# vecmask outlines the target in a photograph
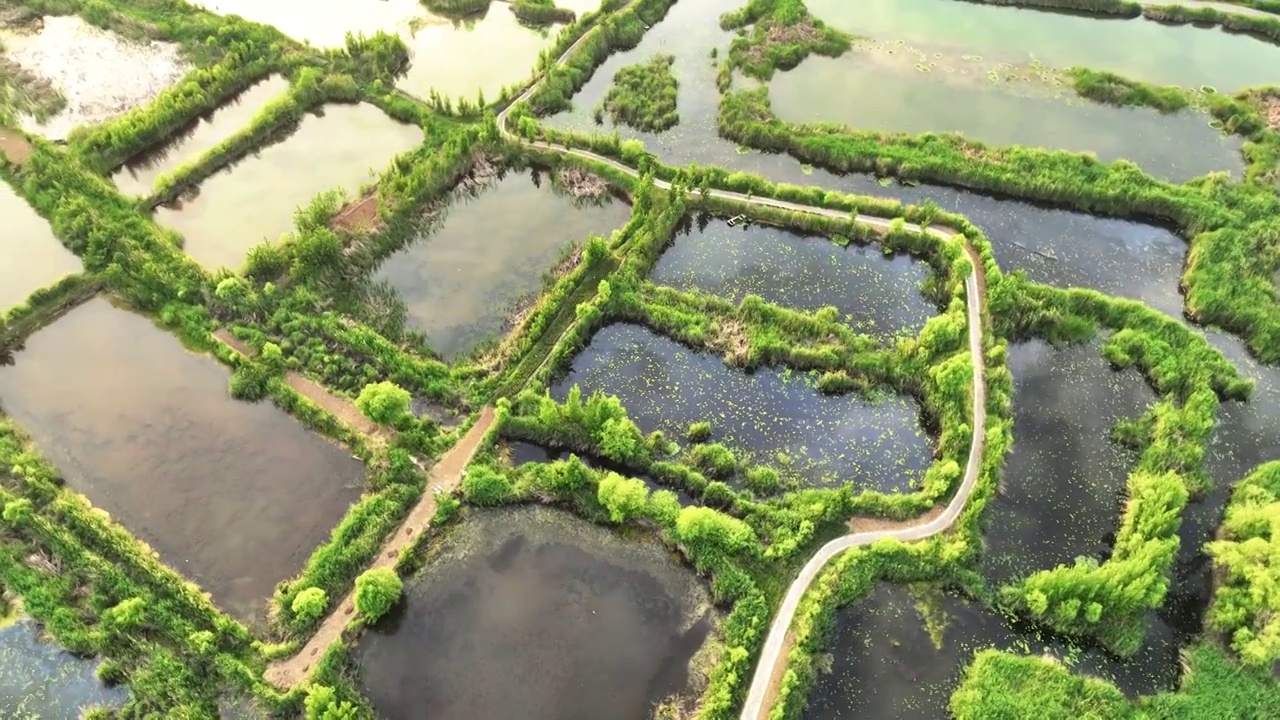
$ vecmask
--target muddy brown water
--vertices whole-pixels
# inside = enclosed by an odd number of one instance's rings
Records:
[[[0,234],[0,315],[26,300],[33,291],[52,284],[65,275],[80,272],[83,268],[80,260],[60,243],[47,222],[19,196],[7,182],[0,180],[0,214],[3,230]]]
[[[278,582],[296,573],[360,493],[364,468],[343,449],[312,433],[270,403],[249,404],[232,399],[227,392],[228,372],[213,359],[188,353],[177,340],[146,319],[95,298],[31,337],[10,367],[0,368],[0,405],[31,435],[41,452],[63,472],[69,485],[157,550],[164,562],[211,593],[216,604],[238,618],[253,623]]]
[[[584,245],[592,234],[606,237],[629,220],[630,208],[626,203],[608,197],[599,203],[576,201],[552,189],[550,177],[535,171],[510,172],[474,197],[464,196],[452,202],[443,220],[424,228],[407,246],[386,258],[375,272],[374,280],[389,282],[407,304],[409,325],[425,333],[433,347],[449,360],[504,330],[512,303],[539,290],[544,274],[549,273],[571,244]]]
[[[390,719],[473,720],[483,718],[520,718],[524,720],[648,720],[653,704],[688,687],[688,664],[707,636],[706,594],[694,576],[654,540],[630,539],[558,511],[541,507],[473,513],[448,537],[418,578],[408,584],[404,605],[380,627],[364,633],[356,653],[362,685],[379,716]]]
[[[241,267],[249,249],[267,239],[274,241],[293,229],[294,212],[322,192],[340,188],[353,197],[362,184],[368,184],[387,167],[394,156],[413,148],[423,140],[421,128],[396,122],[369,104],[323,106],[321,115],[308,114],[288,138],[264,148],[244,161],[203,181],[195,198],[183,199],[171,207],[156,208],[156,221],[183,234],[186,252],[208,268]]]
[[[254,84],[208,114],[199,118],[175,138],[150,151],[130,160],[112,175],[112,180],[122,194],[146,197],[152,193],[156,179],[188,163],[193,162],[231,136],[246,129],[256,114],[267,104],[288,90],[290,84],[283,76],[273,75]]]

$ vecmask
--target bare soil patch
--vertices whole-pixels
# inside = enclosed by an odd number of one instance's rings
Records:
[[[776,704],[782,680],[788,667],[787,659],[795,646],[795,638],[793,633],[789,631],[784,639],[779,657],[781,661],[776,663],[772,671],[762,707],[767,710],[771,708]]]
[[[557,171],[556,178],[561,187],[574,199],[587,200],[596,200],[603,199],[608,193],[608,185],[605,180],[596,175],[576,166],[564,166]]]
[[[336,215],[331,224],[332,229],[336,231],[367,232],[375,232],[382,226],[378,210],[378,196],[376,188],[357,201],[348,204]]]
[[[781,45],[814,45],[821,41],[823,34],[810,20],[806,19],[793,25],[786,25],[772,24],[765,30],[763,40],[751,48],[747,53],[748,60],[753,63],[762,62],[769,47]]]
[[[428,529],[437,509],[436,487],[447,493],[458,487],[462,478],[462,472],[469,463],[495,420],[493,407],[484,407],[475,425],[429,470],[427,490],[400,527],[388,537],[369,568],[394,568],[402,551],[413,544],[421,534]],[[344,630],[354,615],[354,591],[348,593],[322,623],[314,635],[295,656],[272,663],[267,669],[264,676],[267,681],[283,689],[305,682],[316,662],[328,647],[341,639]]]
[[[1280,131],[1280,95],[1270,95],[1262,98],[1262,113],[1267,125],[1271,130]]]
[[[6,128],[0,128],[0,153],[10,162],[14,164],[22,164],[28,159],[32,152],[32,147],[23,135],[14,130]]]
[[[881,518],[863,517],[856,517],[851,519],[848,524],[849,532],[854,533],[881,531],[894,531],[908,528],[933,521],[945,511],[945,507],[941,505],[936,505],[923,515],[903,520],[893,520]]]

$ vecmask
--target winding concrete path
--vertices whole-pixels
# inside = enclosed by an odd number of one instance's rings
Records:
[[[966,279],[969,350],[973,359],[972,410],[972,437],[968,460],[962,482],[952,501],[937,517],[910,526],[853,533],[830,541],[807,562],[789,588],[770,629],[741,714],[742,720],[759,720],[767,716],[780,664],[786,662],[784,651],[789,630],[802,597],[825,565],[845,550],[888,538],[904,541],[918,540],[940,533],[951,526],[965,506],[978,477],[985,439],[985,377],[983,360],[981,314],[985,291],[979,273],[983,265],[976,253],[966,242],[965,247],[974,269]],[[498,130],[507,140],[600,163],[634,178],[641,177],[638,171],[615,160],[592,152],[540,141],[528,141],[508,129],[507,122],[511,109],[526,101],[542,82],[540,77],[497,116]],[[847,219],[849,213],[774,199],[754,197],[735,192],[711,189],[708,196],[752,205]],[[858,214],[853,221],[881,232],[887,231],[892,223],[889,219]],[[948,228],[934,226],[922,229],[947,242],[963,242],[963,238]],[[559,65],[597,30],[587,32],[556,60]],[[662,189],[671,189],[670,182],[654,179],[654,185]],[[920,231],[921,226],[908,223],[906,229]]]

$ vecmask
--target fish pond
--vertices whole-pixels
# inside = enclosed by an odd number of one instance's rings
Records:
[[[292,229],[295,210],[310,203],[317,194],[340,187],[351,195],[385,168],[396,154],[410,150],[423,141],[422,129],[394,121],[371,104],[325,105],[319,113],[306,115],[290,137],[262,149],[253,156],[203,181],[194,197],[179,199],[173,207],[162,206],[156,209],[156,221],[184,236],[186,252],[208,268],[241,266],[249,249],[265,240],[273,241]]]
[[[1188,25],[1174,26],[1145,19],[1112,19],[944,0],[862,0],[854,4],[843,0],[805,0],[810,12],[832,27],[881,41],[957,48],[957,52],[1019,63],[1034,59],[1054,68],[1085,67],[1108,71],[1146,82],[1195,88],[1206,84],[1224,92],[1280,81],[1280,47],[1246,36]]]
[[[834,239],[801,235],[771,226],[748,224],[730,227],[722,218],[702,217],[682,229],[659,259],[650,277],[654,283],[684,290],[700,290],[739,302],[747,295],[756,295],[784,307],[810,311],[834,305],[853,329],[885,340],[902,334],[915,335],[938,310],[919,291],[930,271],[927,265],[904,254],[887,257],[877,244],[840,246]]]
[[[120,706],[129,694],[123,687],[109,688],[95,677],[96,660],[77,657],[42,637],[39,625],[31,619],[21,618],[7,621],[0,617],[0,718],[76,718],[87,708]]]
[[[670,438],[681,439],[692,422],[710,421],[712,441],[724,443],[751,461],[772,465],[810,485],[837,486],[851,481],[857,489],[911,491],[933,458],[933,443],[920,424],[918,405],[912,399],[885,392],[869,398],[852,395],[834,396],[819,394],[806,374],[765,368],[749,373],[727,366],[720,357],[695,351],[645,328],[629,324],[611,324],[598,332],[551,392],[560,401],[576,383],[586,395],[599,391],[616,396],[645,433],[660,429]]]
[[[369,35],[382,31],[389,33],[404,33],[414,19],[423,15],[425,11],[417,0],[272,0],[268,2],[257,0],[192,0],[191,4],[217,14],[238,15],[250,21],[273,26],[295,40],[309,43],[318,48],[344,48],[347,33]]]
[[[364,467],[344,450],[313,434],[272,404],[234,401],[227,392],[229,373],[212,358],[192,354],[147,319],[95,298],[31,337],[10,367],[0,368],[0,405],[29,433],[43,454],[64,473],[69,487],[81,493],[158,552],[163,561],[210,592],[218,605],[241,620],[255,621],[277,583],[295,573],[360,493]]]
[[[649,537],[625,537],[553,509],[528,508],[472,513],[435,548],[418,578],[408,583],[402,607],[363,636],[355,653],[363,688],[380,716],[394,720],[429,717],[437,720],[520,717],[529,720],[648,720],[654,705],[676,694],[693,694],[701,683],[708,637],[714,620],[706,591],[667,549]]]
[[[544,276],[555,270],[559,260],[573,260],[572,245],[584,245],[591,235],[606,236],[627,222],[631,211],[628,205],[607,195],[599,201],[576,200],[552,186],[556,184],[543,173],[533,170],[508,173],[475,195],[456,194],[444,212],[427,221],[406,246],[384,259],[374,274],[373,281],[389,283],[406,303],[408,325],[425,333],[432,346],[450,360],[505,330],[512,311],[542,287]]]
[[[48,223],[31,208],[13,189],[7,182],[0,180],[0,215],[3,219],[4,230],[0,235],[0,315],[26,300],[34,291],[52,284],[62,277],[83,270],[81,261],[58,241]]]
[[[288,90],[290,84],[283,76],[272,75],[254,84],[205,116],[199,118],[174,138],[155,149],[135,157],[119,168],[112,176],[113,181],[121,192],[127,195],[148,196],[152,191],[156,180],[163,175],[170,173],[187,163],[195,161],[231,136],[247,128],[254,116],[269,102]]]

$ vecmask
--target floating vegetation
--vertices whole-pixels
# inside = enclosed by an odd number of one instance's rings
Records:
[[[890,187],[893,182],[892,178],[888,177],[881,177],[877,179],[878,185],[882,187]]]
[[[739,155],[746,155],[751,153],[752,149],[746,146],[741,145],[737,145],[735,148],[736,153]]]
[[[951,66],[944,66],[944,71],[947,73],[953,73],[955,72],[955,68]]]
[[[966,54],[968,55],[963,55],[961,59],[968,62],[981,62],[984,56],[978,55]]]
[[[1225,127],[1223,122],[1217,118],[1213,118],[1208,121],[1208,126],[1216,130],[1221,130]]]
[[[1215,87],[1211,85],[1202,85],[1199,91],[1207,95],[1212,95],[1218,93]]]
[[[812,175],[814,172],[814,166],[807,164],[801,164],[800,167],[802,173],[806,175]]]
[[[935,52],[932,56],[936,59],[941,59],[943,56],[943,54],[939,52]]]
[[[930,72],[930,68],[927,64],[919,63],[915,67],[918,72],[926,73]]]

